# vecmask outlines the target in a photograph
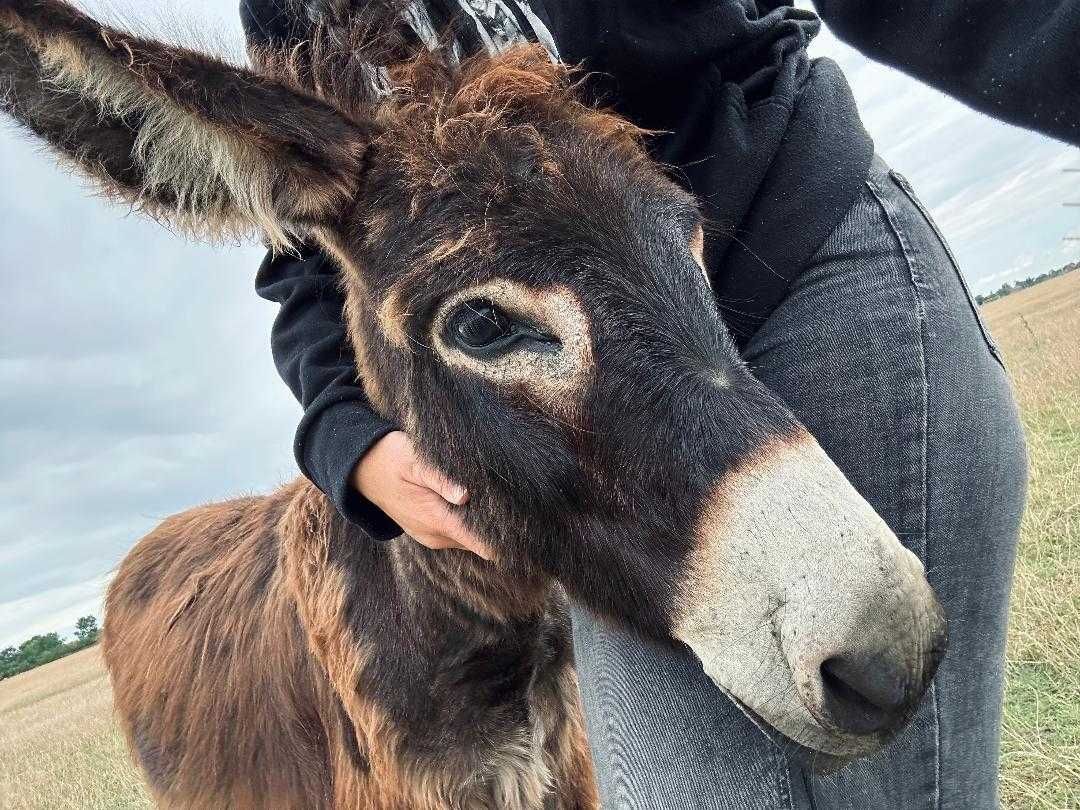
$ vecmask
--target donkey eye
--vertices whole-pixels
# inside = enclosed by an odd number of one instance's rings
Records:
[[[512,332],[512,325],[504,313],[492,305],[484,302],[466,302],[454,315],[451,326],[453,337],[460,347],[478,349],[486,347],[507,336]]]
[[[524,342],[531,344],[534,349],[543,350],[559,343],[556,339],[526,324],[514,320],[498,307],[487,301],[473,300],[461,304],[447,321],[445,334],[448,341],[467,354],[482,358],[490,358],[504,353]]]

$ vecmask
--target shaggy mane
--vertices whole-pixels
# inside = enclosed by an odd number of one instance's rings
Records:
[[[580,88],[587,74],[576,68],[553,62],[541,44],[521,44],[493,56],[482,54],[459,60],[452,45],[453,26],[442,34],[439,46],[432,50],[413,40],[403,22],[402,0],[376,0],[357,13],[346,3],[323,0],[331,9],[303,7],[314,23],[308,32],[277,49],[254,48],[248,53],[256,69],[339,108],[346,115],[358,121],[372,121],[398,146],[407,145],[417,162],[413,168],[421,173],[446,164],[462,154],[462,146],[475,145],[494,134],[527,129],[527,137],[540,145],[540,131],[573,131],[577,137],[616,151],[624,159],[634,162],[643,156],[642,141],[649,133],[610,111],[582,102]]]

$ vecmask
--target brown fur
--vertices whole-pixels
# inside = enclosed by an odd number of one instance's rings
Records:
[[[166,219],[199,235],[219,236],[246,233],[258,227],[280,248],[290,245],[298,223],[320,218],[321,213],[341,205],[355,195],[368,139],[363,127],[347,121],[327,105],[307,95],[293,94],[248,70],[233,67],[226,77],[217,76],[217,61],[183,48],[165,46],[99,24],[64,3],[39,3],[29,0],[0,6],[3,42],[4,79],[0,92],[6,109],[48,140],[80,170],[106,183],[105,190],[156,218]],[[218,81],[217,97],[201,92],[202,82],[211,75]],[[113,143],[98,142],[105,132],[114,135]],[[73,116],[72,103],[83,116]]]
[[[492,568],[456,554],[430,556],[408,543],[370,549],[366,563],[350,559],[350,548],[369,543],[344,524],[321,494],[302,481],[270,495],[196,509],[168,520],[133,548],[108,591],[104,647],[124,732],[162,808],[365,808],[369,810],[538,810],[555,796],[559,810],[587,810],[597,804],[577,703],[577,687],[568,655],[544,653],[545,633],[566,646],[563,597],[547,577],[492,577]],[[48,141],[62,157],[144,212],[205,236],[259,229],[278,247],[288,247],[299,232],[315,235],[347,271],[349,333],[373,403],[383,413],[409,416],[410,405],[393,386],[383,385],[370,275],[359,265],[354,241],[392,229],[393,215],[374,208],[350,223],[372,149],[402,174],[415,215],[447,186],[476,141],[515,127],[538,154],[548,149],[536,127],[519,123],[524,107],[549,122],[575,116],[597,139],[633,131],[571,100],[566,72],[527,48],[493,61],[475,58],[452,76],[434,56],[411,56],[391,67],[393,99],[373,94],[370,68],[356,57],[393,38],[370,35],[371,19],[315,29],[306,47],[256,55],[261,74],[100,25],[66,4],[49,0],[6,0],[0,4],[0,97],[8,111]],[[396,653],[386,636],[367,632],[362,623],[383,621],[377,612],[356,613],[357,587],[381,589],[384,610],[416,614],[415,641],[425,651],[424,626],[433,616],[477,654],[458,663],[465,692],[439,682],[415,688],[403,709],[377,666]],[[471,719],[443,725],[446,741],[434,756],[416,725],[397,716],[438,700],[468,706],[471,692],[501,694],[501,672],[482,675],[485,651],[516,643],[525,626],[523,654],[538,656],[526,680]],[[433,234],[411,281],[464,251],[493,250],[492,235],[479,226],[455,235]],[[519,694],[529,709],[512,721]],[[481,740],[469,738],[473,726],[489,729]],[[357,576],[367,566],[378,568],[367,582]],[[557,160],[544,158],[545,171],[557,174]],[[444,666],[436,649],[430,664]]]
[[[104,652],[112,675],[116,706],[138,759],[162,808],[360,808],[364,810],[539,809],[551,781],[561,810],[584,810],[598,806],[577,703],[577,684],[572,669],[563,667],[537,679],[530,699],[542,741],[536,781],[530,783],[527,739],[505,745],[502,766],[497,760],[474,764],[475,771],[462,770],[449,750],[441,767],[412,758],[393,719],[355,685],[362,680],[368,657],[382,652],[356,643],[344,614],[348,587],[333,561],[344,527],[325,498],[306,482],[298,481],[265,498],[249,498],[196,509],[169,519],[139,543],[125,559],[108,592]],[[478,613],[543,610],[549,589],[543,586],[529,602],[495,600],[478,588],[468,601]],[[467,587],[469,562],[457,557],[459,586]]]

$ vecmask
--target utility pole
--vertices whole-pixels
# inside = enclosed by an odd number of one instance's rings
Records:
[[[1066,242],[1075,242],[1080,243],[1080,235],[1067,235],[1062,239]],[[1064,207],[1071,208],[1080,208],[1080,201],[1067,201],[1063,203]],[[1062,171],[1067,174],[1075,174],[1080,175],[1080,167],[1075,168],[1066,168]]]

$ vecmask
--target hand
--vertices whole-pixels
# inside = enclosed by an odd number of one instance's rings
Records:
[[[396,431],[385,435],[367,451],[353,472],[353,484],[359,492],[383,511],[417,541],[431,549],[466,549],[489,561],[492,554],[481,540],[469,531],[450,505],[460,506],[469,500],[467,491],[421,460],[417,455],[410,439],[404,432]]]

